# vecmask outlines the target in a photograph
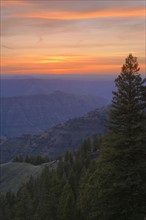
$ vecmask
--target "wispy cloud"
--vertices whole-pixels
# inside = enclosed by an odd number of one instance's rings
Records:
[[[34,4],[38,1],[34,1],[20,0],[2,0],[1,3],[1,4],[3,7],[18,6],[32,6],[33,4],[33,6],[37,4]]]
[[[10,50],[15,50],[13,49],[15,48],[11,47],[5,45],[2,45],[2,49],[3,48]]]
[[[74,1],[48,1],[44,0],[40,1],[30,0],[2,0],[1,31],[2,41],[2,67],[4,72],[25,72],[60,73],[84,73],[92,73],[117,72],[120,67],[121,60],[131,52],[136,56],[141,56],[141,60],[142,72],[144,68],[144,58],[145,34],[145,9],[143,1],[76,1],[76,5]]]
[[[18,13],[20,12],[14,13],[12,13],[6,17],[17,18],[32,18],[40,19],[59,20],[77,20],[84,19],[103,18],[122,17],[143,17],[145,14],[145,9],[143,8],[131,9],[130,11],[128,10],[124,10],[124,11],[118,8],[113,9],[115,10],[97,10],[84,12],[68,11],[58,11],[42,10],[34,12],[24,12],[20,14]]]

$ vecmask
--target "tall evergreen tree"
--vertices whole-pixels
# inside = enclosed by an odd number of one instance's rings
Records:
[[[140,68],[139,67],[137,60],[137,58],[132,56],[132,54],[130,54],[126,59],[126,61],[122,68],[122,71],[115,81],[115,84],[117,89],[118,90],[113,92],[112,108],[110,114],[111,121],[110,122],[109,129],[115,134],[122,138],[127,139],[128,143],[132,143],[134,142],[141,137],[142,137],[144,121],[143,115],[144,107],[144,103],[145,101],[143,97],[144,95],[143,91],[144,85],[144,81],[141,77],[139,73]]]
[[[74,220],[75,218],[75,211],[76,213],[75,206],[75,198],[72,190],[71,187],[68,182],[66,182],[59,200],[58,206],[58,210],[59,218],[57,219],[64,220],[69,220],[67,219]]]
[[[99,197],[101,199],[103,206],[100,210],[103,210],[103,215],[105,219],[121,219],[138,220],[143,219],[145,211],[146,199],[146,159],[146,135],[144,127],[144,122],[145,118],[144,114],[146,102],[144,96],[145,86],[140,74],[137,59],[130,54],[126,59],[126,61],[122,68],[122,71],[115,81],[117,91],[113,92],[112,109],[111,107],[109,129],[111,137],[107,139],[109,147],[104,147],[101,154],[101,159],[99,160],[97,174],[99,176],[98,185],[98,191],[102,191]]]
[[[144,83],[139,73],[139,69],[137,59],[130,54],[126,59],[126,61],[122,68],[122,72],[115,81],[117,90],[113,94],[112,106],[110,111],[109,134],[105,138],[102,144],[99,158],[97,161],[97,168],[95,172],[88,177],[89,180],[84,189],[87,192],[88,196],[81,197],[80,202],[82,209],[86,209],[87,205],[92,208],[85,214],[90,217],[86,219],[95,220],[95,219],[106,220],[144,220],[144,216],[146,215],[146,171],[146,134],[144,130],[144,107],[146,103],[144,95],[145,88]]]
[[[146,87],[139,73],[139,69],[137,59],[130,54],[127,58],[125,63],[122,68],[122,72],[115,81],[117,89],[114,93],[110,115],[109,130],[109,136],[108,134],[97,141],[95,138],[95,152],[100,147],[100,154],[96,161],[91,159],[92,151],[91,145],[89,140],[84,141],[80,151],[73,154],[68,152],[65,156],[58,164],[57,169],[49,169],[45,167],[40,177],[36,179],[31,178],[30,181],[23,185],[15,196],[11,193],[7,193],[6,196],[0,196],[0,215],[3,220],[17,219],[64,220],[68,219],[89,220],[143,220],[146,215],[146,132],[145,128],[146,110]],[[28,158],[30,160],[36,158]]]

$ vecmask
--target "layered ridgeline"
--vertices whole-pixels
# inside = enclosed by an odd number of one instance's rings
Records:
[[[50,158],[62,155],[67,151],[74,151],[78,150],[80,146],[84,139],[90,138],[94,135],[98,136],[104,133],[106,129],[105,128],[104,124],[107,117],[108,107],[105,108],[97,109],[89,113],[84,116],[73,119],[71,119],[66,122],[53,127],[44,132],[37,135],[24,135],[19,137],[7,138],[2,138],[0,146],[1,156],[1,163],[7,162],[12,160],[18,155],[48,155]]]
[[[35,134],[43,131],[50,127],[51,127],[57,124],[62,123],[69,119],[77,117],[83,115],[89,111],[107,104],[107,100],[101,97],[94,96],[88,95],[81,95],[66,93],[60,91],[56,91],[47,95],[40,95],[24,96],[1,98],[0,120],[1,128],[1,136],[9,136],[9,137],[22,135],[25,134]]]
[[[126,59],[126,61],[122,68],[122,72],[115,81],[117,90],[113,92],[113,98],[109,116],[107,121],[108,131],[101,139],[97,139],[99,144],[95,149],[89,140],[84,141],[80,150],[73,153],[67,152],[58,162],[56,169],[51,170],[46,167],[41,174],[41,175],[31,179],[19,189],[17,195],[9,192],[6,195],[0,196],[0,215],[1,219],[6,219],[57,220],[98,220],[145,220],[146,216],[146,162],[145,158],[146,152],[146,129],[145,122],[146,116],[145,112],[146,106],[146,86],[139,73],[139,69],[137,59],[130,54]],[[82,133],[78,131],[78,136]]]
[[[90,94],[91,95],[96,95],[105,97],[109,100],[111,101],[112,95],[111,91],[113,90],[114,84],[113,82],[114,76],[109,74],[105,76],[101,75],[90,76],[92,75],[72,76],[66,76],[59,75],[55,77],[56,76],[45,76],[44,79],[42,75],[38,76],[30,76],[32,77],[26,76],[13,76],[13,75],[8,77],[2,75],[1,80],[0,78],[1,90],[1,96],[4,97],[22,96],[26,96],[40,94],[48,94],[58,90],[62,91],[66,93],[70,93],[86,95]]]

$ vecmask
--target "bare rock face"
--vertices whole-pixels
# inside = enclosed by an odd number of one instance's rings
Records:
[[[37,135],[24,135],[19,137],[15,137],[6,139],[1,139],[0,149],[1,153],[1,163],[7,162],[12,160],[18,155],[47,155],[50,157],[55,157],[63,155],[67,151],[74,151],[78,150],[84,139],[90,138],[94,135],[98,135],[103,134],[106,130],[104,126],[104,121],[107,116],[108,108],[101,108],[94,111],[90,112],[84,116],[69,120],[64,123],[55,126],[49,129],[48,130]]]

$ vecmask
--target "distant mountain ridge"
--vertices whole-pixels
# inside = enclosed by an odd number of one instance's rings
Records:
[[[7,162],[12,160],[18,155],[46,155],[50,157],[54,157],[63,155],[67,151],[74,151],[78,150],[84,139],[90,138],[94,135],[98,136],[102,134],[106,131],[104,124],[105,120],[108,116],[108,108],[100,108],[102,109],[97,109],[89,113],[84,116],[73,119],[71,119],[66,122],[53,127],[44,132],[37,135],[26,135],[14,138],[1,139],[0,149],[1,153],[1,163]]]
[[[114,82],[113,77],[107,75],[106,77],[102,76],[98,76],[94,78],[90,77],[86,78],[86,77],[72,79],[66,78],[49,78],[51,79],[45,78],[47,79],[41,78],[26,78],[20,79],[22,78],[6,79],[0,79],[1,89],[1,97],[2,97],[25,96],[39,94],[46,94],[54,92],[55,90],[59,90],[64,92],[67,93],[75,93],[81,95],[85,94],[89,95],[96,95],[101,96],[111,101],[112,93],[112,91],[114,87]]]
[[[1,98],[0,120],[1,126],[1,136],[19,136],[23,134],[33,134],[42,132],[47,129],[57,124],[65,122],[66,120],[80,116],[96,108],[104,106],[107,104],[107,100],[103,98],[95,96],[87,95],[80,95],[62,92],[60,91],[56,91],[47,95],[41,94],[29,96],[23,96],[13,97]]]

